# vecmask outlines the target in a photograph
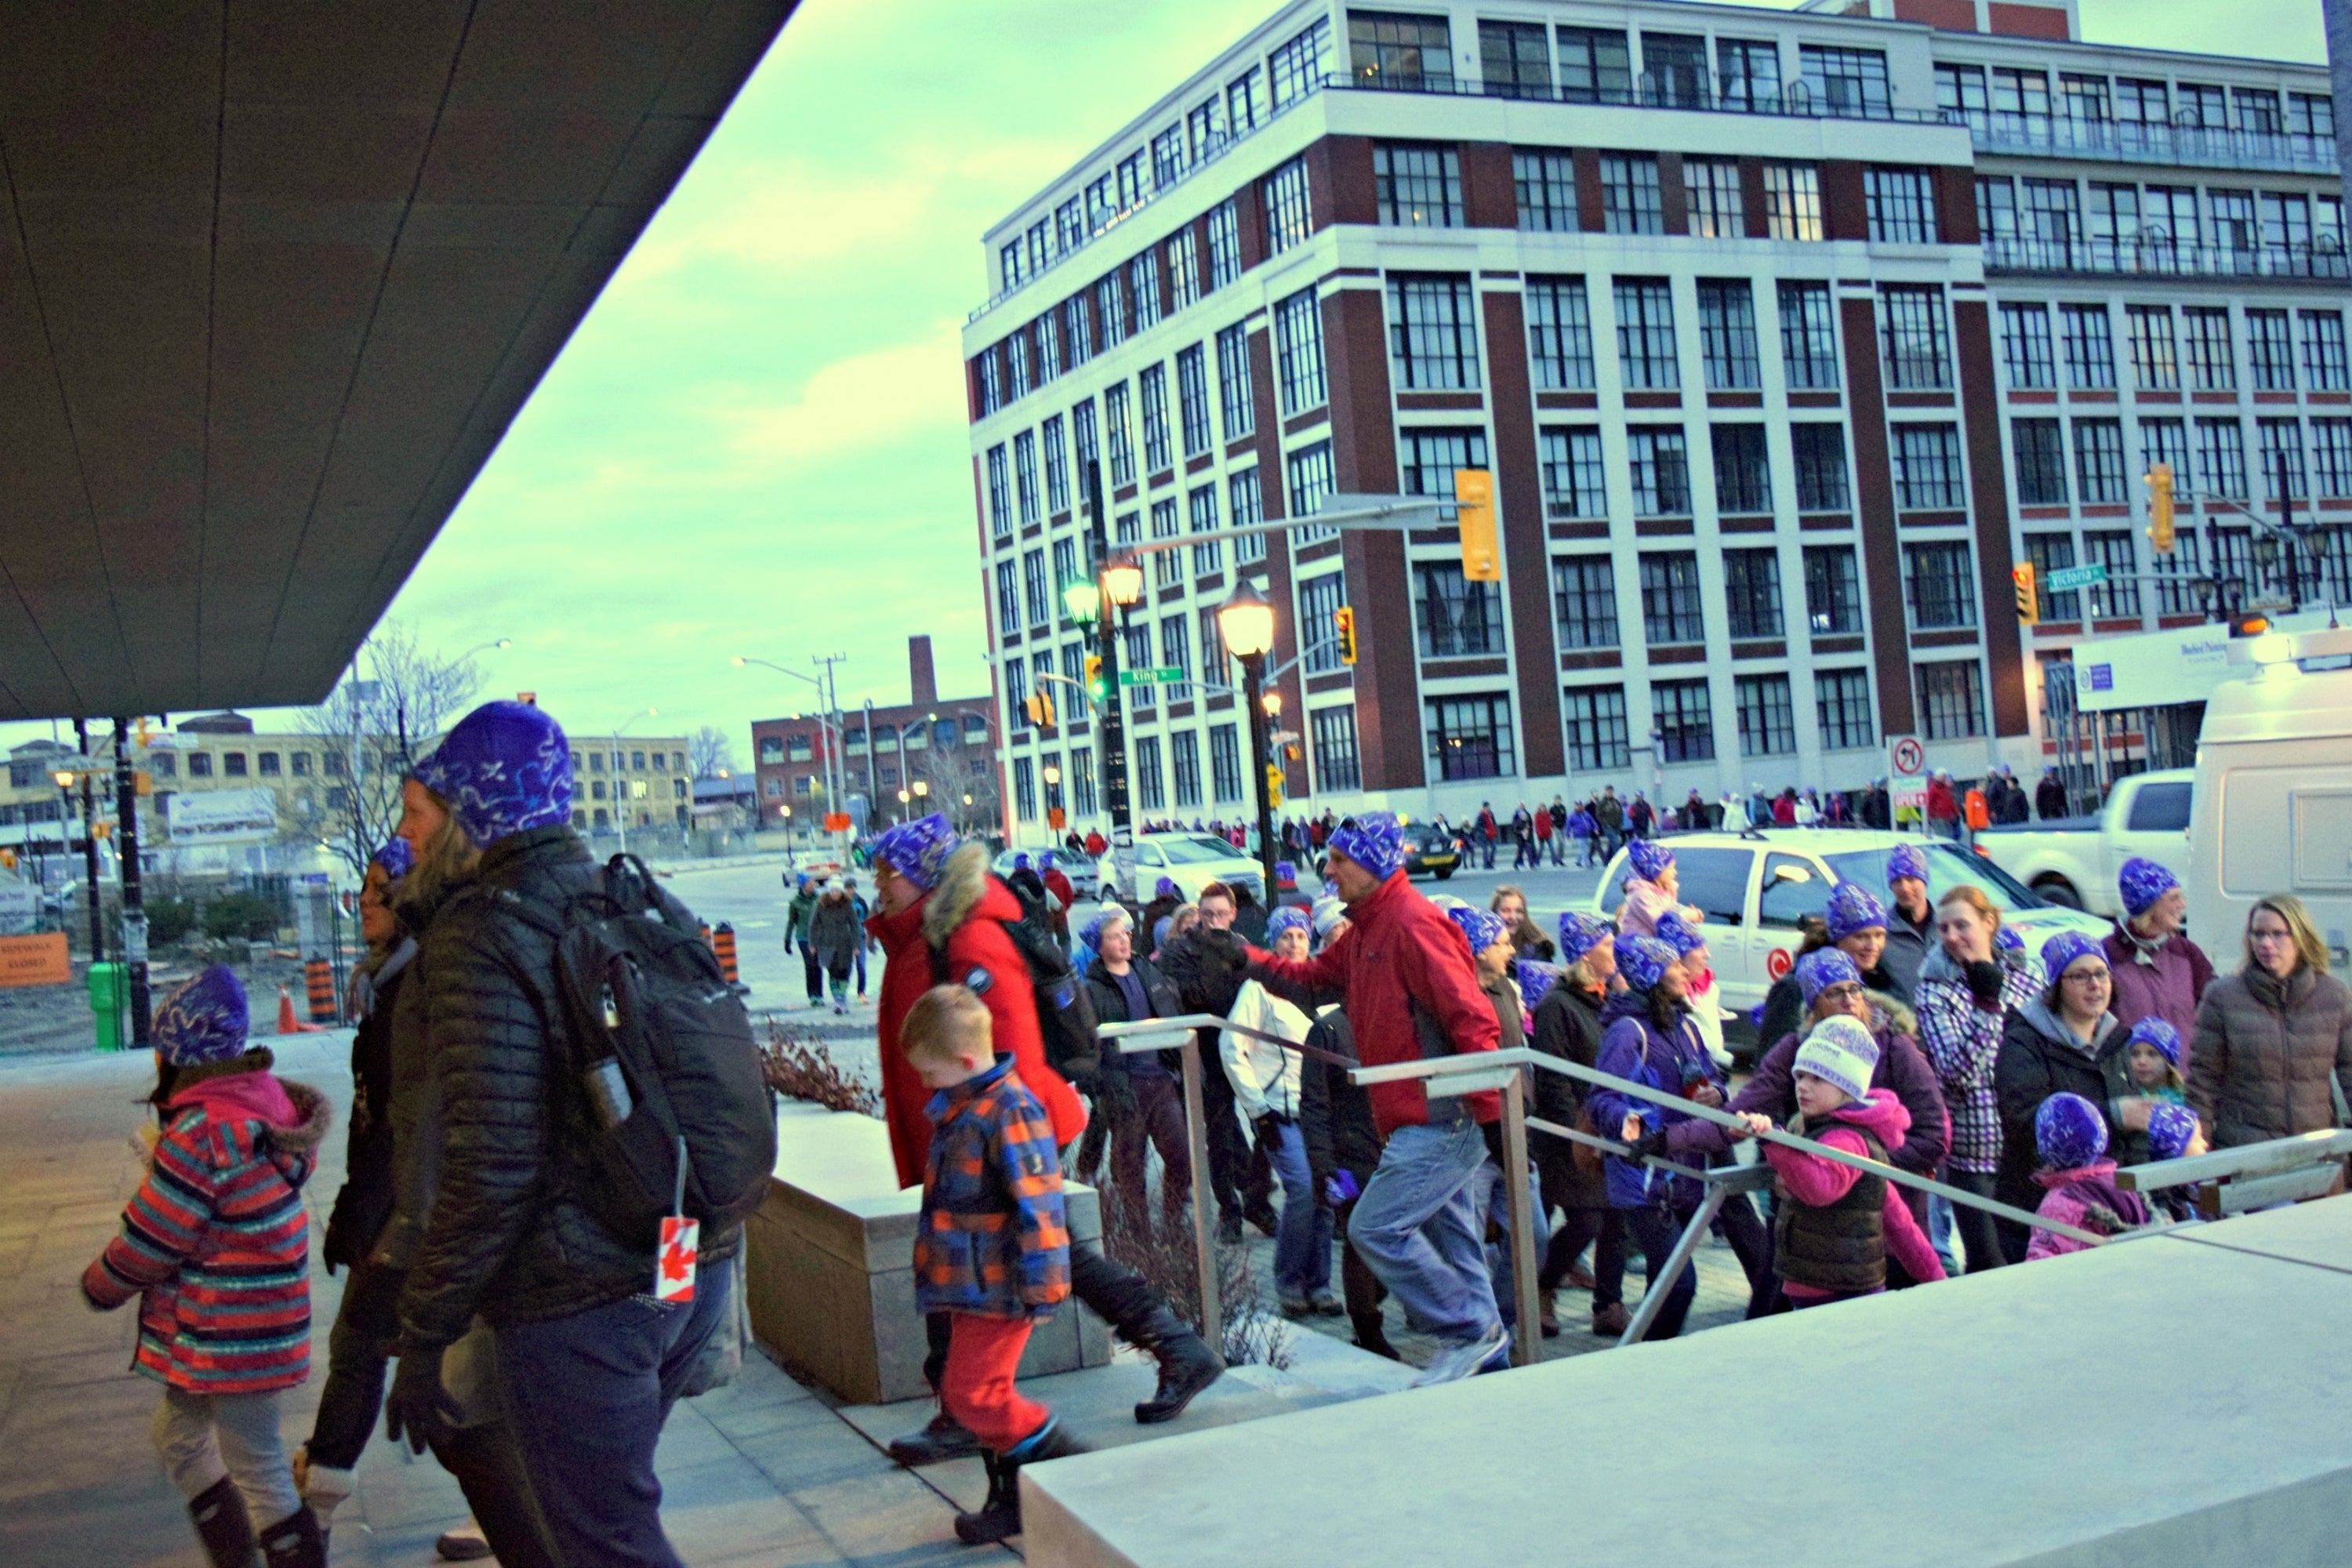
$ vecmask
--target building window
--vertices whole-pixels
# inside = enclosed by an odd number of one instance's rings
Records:
[[[2210,495],[2237,500],[2250,499],[2251,491],[2248,488],[2241,425],[2233,419],[2199,419],[2197,423],[2199,488]]]
[[[1642,37],[1645,102],[1664,107],[1705,109],[1713,108],[1708,89],[1709,75],[1706,57],[1706,40],[1700,36],[1645,31]]]
[[[1953,510],[1966,505],[1960,444],[1956,425],[1948,424],[1907,425],[1894,426],[1897,506],[1906,510]]]
[[[1517,226],[1523,230],[1549,232],[1576,232],[1580,228],[1572,154],[1564,151],[1536,149],[1513,152],[1514,188]]]
[[[1739,166],[1736,158],[1685,158],[1685,166],[1689,232],[1693,237],[1712,239],[1745,238],[1746,230]]]
[[[1354,710],[1351,705],[1315,710],[1310,715],[1316,788],[1327,792],[1360,789],[1361,777]]]
[[[1348,16],[1351,71],[1358,86],[1422,91],[1451,92],[1454,85],[1449,22],[1445,16],[1351,10]]]
[[[1215,607],[1204,607],[1198,612],[1197,622],[1201,677],[1204,682],[1230,686],[1230,664]]]
[[[1311,517],[1335,488],[1330,443],[1327,438],[1290,453],[1286,459],[1286,478],[1292,518]],[[1308,528],[1293,531],[1293,543],[1313,542],[1319,538],[1336,536],[1336,531]]]
[[[1976,626],[1977,610],[1971,550],[1964,540],[1907,545],[1905,549],[1914,630],[1968,629]]]
[[[2307,499],[2306,478],[2303,457],[2300,421],[2291,418],[2257,421],[2258,447],[2263,479],[2262,495],[2273,504],[2282,499],[2282,485],[2285,495],[2298,500]]]
[[[1835,117],[1887,118],[1890,109],[1886,60],[1884,52],[1808,44],[1801,46],[1801,71],[1809,104],[1815,112]]]
[[[1014,475],[1019,520],[1022,525],[1028,526],[1040,521],[1040,496],[1034,437],[1032,431],[1024,431],[1016,435],[1013,443]]]
[[[1541,23],[1480,21],[1478,25],[1484,91],[1490,96],[1548,99],[1551,97],[1550,53],[1547,29]]]
[[[2020,505],[2064,505],[2069,500],[2064,461],[2057,419],[2017,419],[2011,421],[2011,442]]]
[[[1238,278],[1241,272],[1237,210],[1232,199],[1211,209],[1207,216],[1207,231],[1209,245],[1209,270],[1208,288],[1212,291],[1226,287]]]
[[[1782,281],[1777,287],[1786,379],[1790,389],[1833,390],[1840,385],[1836,323],[1829,285],[1820,282]]]
[[[1391,226],[1461,227],[1463,224],[1458,154],[1453,147],[1414,143],[1379,142],[1374,146],[1374,169],[1379,223]]]
[[[1655,681],[1652,686],[1654,725],[1658,742],[1659,761],[1665,763],[1710,762],[1716,755],[1709,683],[1704,679]]]
[[[1427,700],[1425,720],[1432,758],[1439,778],[1448,781],[1511,776],[1517,770],[1508,696],[1497,694]]]
[[[1807,613],[1810,632],[1815,635],[1857,635],[1863,630],[1859,574],[1854,552],[1848,546],[1808,546],[1804,552]]]
[[[1604,233],[1622,235],[1658,235],[1664,233],[1663,203],[1656,156],[1648,154],[1603,153],[1599,159]]]
[[[2181,313],[2187,340],[2189,363],[2195,391],[2231,391],[2236,388],[2235,365],[2228,308],[2183,307]]]
[[[1227,508],[1231,526],[1238,530],[1251,527],[1264,521],[1262,498],[1258,470],[1253,467],[1230,474],[1227,482]],[[1265,560],[1266,548],[1265,537],[1262,534],[1243,534],[1234,540],[1235,563],[1245,565]]]
[[[1095,286],[1095,308],[1100,325],[1102,345],[1107,349],[1122,342],[1129,335],[1130,330],[1124,273],[1115,270],[1097,280]]]
[[[1209,738],[1213,799],[1219,804],[1236,803],[1243,799],[1242,776],[1235,725],[1226,724],[1210,728]]]
[[[1710,433],[1716,477],[1717,511],[1722,515],[1769,512],[1773,507],[1764,426],[1759,425],[1727,425],[1713,426]]]
[[[1569,102],[1624,104],[1633,100],[1631,55],[1624,31],[1560,26],[1555,29],[1559,62],[1559,86],[1561,98]]]
[[[998,561],[995,566],[996,608],[999,630],[1012,630],[1019,628],[1022,624],[1017,592],[1014,563],[1009,559]]]
[[[1865,669],[1822,670],[1816,674],[1817,715],[1822,746],[1824,750],[1863,749],[1875,745],[1876,740],[1871,709],[1869,679]]]
[[[1556,619],[1561,647],[1573,649],[1599,649],[1618,647],[1620,633],[1616,610],[1613,562],[1607,554],[1556,558],[1552,563]]]
[[[1536,386],[1543,390],[1591,390],[1595,385],[1593,350],[1585,281],[1581,276],[1550,277],[1530,276],[1526,282],[1526,300],[1529,348]]]
[[[1025,757],[1013,759],[1013,771],[1016,816],[1023,821],[1034,820],[1037,815],[1033,760]]]
[[[2087,531],[2083,537],[2086,563],[2105,566],[2108,574],[2105,582],[2088,590],[2095,614],[2104,618],[2137,617],[2142,614],[2137,555],[2133,534],[2126,531]]]
[[[2011,389],[2051,389],[2056,385],[2054,359],[2047,307],[2040,303],[2002,304],[2000,309],[2002,353],[2009,384]]]
[[[979,414],[983,418],[998,411],[1003,405],[1003,399],[1000,362],[995,347],[992,346],[975,360],[976,384],[975,396]]]
[[[1299,639],[1304,647],[1303,664],[1307,674],[1328,673],[1343,668],[1335,641],[1335,611],[1346,605],[1344,573],[1336,571],[1301,581],[1298,587],[1298,626],[1304,629]]]
[[[1798,509],[1805,512],[1847,511],[1850,503],[1843,425],[1822,423],[1799,423],[1790,427],[1795,472]]]
[[[1472,289],[1467,275],[1391,274],[1388,288],[1392,374],[1397,389],[1470,389],[1481,385]]]
[[[1160,664],[1165,667],[1183,671],[1187,679],[1170,682],[1167,695],[1171,703],[1190,700],[1193,695],[1189,683],[1192,668],[1189,619],[1181,614],[1162,618],[1160,625]]]
[[[2122,503],[2128,499],[2121,425],[2116,419],[2074,419],[2074,431],[2078,499],[2084,504]]]
[[[1042,426],[1043,447],[1047,512],[1058,514],[1070,510],[1070,487],[1066,447],[1063,416],[1056,415],[1046,419]]]
[[[1141,416],[1145,472],[1158,473],[1172,465],[1164,365],[1154,363],[1139,371],[1137,384]]]
[[[2171,307],[2168,306],[2126,306],[2128,344],[2136,389],[2142,391],[2179,391],[2179,373]]]
[[[1732,549],[1723,552],[1729,635],[1735,639],[1780,639],[1785,634],[1776,549]]]
[[[1697,282],[1703,361],[1707,388],[1711,390],[1744,390],[1761,386],[1760,362],[1750,285],[1746,279],[1701,279]]]
[[[1001,444],[989,447],[985,456],[988,508],[993,542],[1001,545],[1011,538],[1015,530],[1006,447]]]
[[[1202,800],[1198,737],[1193,731],[1172,731],[1168,737],[1172,781],[1174,806],[1180,810],[1202,805]]]
[[[1652,647],[1701,644],[1705,639],[1696,556],[1691,552],[1643,552],[1638,559],[1645,643]]]
[[[1313,286],[1278,300],[1274,307],[1275,342],[1278,388],[1283,413],[1288,416],[1323,405],[1328,399],[1319,306]]]
[[[1071,426],[1073,447],[1078,472],[1082,481],[1090,466],[1097,462],[1099,457],[1096,405],[1090,397],[1074,405],[1071,411]]]
[[[1157,542],[1175,539],[1181,531],[1176,500],[1172,497],[1152,502],[1150,509],[1151,539]],[[1152,554],[1154,587],[1167,587],[1181,581],[1182,552],[1171,550]]]
[[[1937,243],[1931,176],[1925,169],[1871,166],[1864,171],[1868,236],[1873,242],[1921,245]]]
[[[1252,435],[1255,429],[1245,327],[1237,323],[1217,332],[1216,344],[1220,418],[1224,439],[1229,443]]]
[[[1057,307],[1038,317],[1033,325],[1038,341],[1038,381],[1041,385],[1059,376],[1064,369],[1059,312]]]
[[[1688,485],[1685,433],[1678,426],[1633,426],[1627,431],[1629,467],[1635,512],[1642,516],[1689,516],[1692,510]]]
[[[2300,311],[2304,370],[2310,391],[2343,391],[2352,384],[2347,379],[2345,320],[2339,311]]]
[[[2059,310],[2067,369],[2068,386],[2075,390],[2104,390],[2116,388],[2116,381],[2108,308],[2104,304],[2060,304]],[[2281,337],[2284,344],[2284,316],[2281,312]]]
[[[312,776],[312,754],[307,752],[295,752],[289,754],[291,775],[299,778]]]
[[[1188,497],[1188,524],[1191,533],[1197,534],[1214,532],[1218,527],[1217,491],[1212,483],[1190,490]],[[1222,542],[1212,542],[1191,548],[1192,570],[1195,577],[1222,571]]]
[[[1168,239],[1163,247],[1171,281],[1171,310],[1181,310],[1197,301],[1202,292],[1197,248],[1190,228]]]
[[[1025,332],[1017,332],[1007,341],[1010,373],[1010,399],[1016,400],[1026,395],[1033,388],[1029,341]]]
[[[1464,430],[1434,429],[1408,429],[1399,433],[1402,493],[1452,498],[1454,493],[1454,474],[1459,468],[1484,468],[1487,466],[1487,452],[1484,430],[1475,428]]]
[[[2295,388],[2294,355],[2287,312],[2283,310],[2248,310],[2244,312],[2249,342],[2249,359],[2253,386],[2256,391],[2293,392]]]
[[[257,754],[257,766],[258,775],[266,777],[280,776],[281,772],[281,758],[279,753],[272,752],[263,752]]]
[[[1768,234],[1772,239],[1817,242],[1824,238],[1818,167],[1813,163],[1773,161],[1764,163],[1764,190]]]
[[[1419,563],[1414,567],[1421,655],[1425,658],[1490,655],[1505,651],[1499,584],[1467,581],[1458,563]]]
[[[1329,37],[1328,18],[1320,17],[1270,54],[1268,67],[1271,108],[1276,110],[1319,89]],[[1255,125],[1253,71],[1234,85],[1242,91],[1242,101],[1249,124]],[[1237,125],[1244,122],[1241,111],[1228,109]],[[1229,91],[1229,106],[1234,95]]]
[[[1622,771],[1630,765],[1630,741],[1625,695],[1621,686],[1569,689],[1563,695],[1569,765],[1573,772]]]
[[[229,777],[248,777],[248,761],[247,755],[240,752],[229,752],[222,754],[223,773]]]
[[[1885,285],[1881,290],[1884,322],[1882,337],[1888,387],[1895,390],[1932,390],[1950,387],[1950,361],[1942,289],[1934,285]]]
[[[1313,231],[1307,165],[1303,155],[1280,166],[1266,177],[1264,190],[1269,255],[1277,255],[1307,238]]]
[[[1207,451],[1212,442],[1204,347],[1197,343],[1179,352],[1176,360],[1179,380],[1179,413],[1182,451],[1188,458]]]
[[[1780,111],[1780,74],[1778,44],[1770,40],[1746,40],[1718,37],[1717,41],[1717,87],[1719,102],[1723,108],[1744,112],[1769,113]]]
[[[1678,390],[1680,384],[1671,289],[1665,279],[1618,278],[1613,284],[1618,348],[1622,383],[1628,390]]]
[[[1129,485],[1137,480],[1130,411],[1129,384],[1122,380],[1108,388],[1103,395],[1104,421],[1108,430],[1108,449],[1110,481],[1114,487]]]
[[[1075,368],[1090,359],[1095,351],[1092,334],[1092,305],[1089,296],[1083,291],[1065,300],[1062,307],[1069,367]]]
[[[1920,713],[1926,736],[1931,741],[1979,737],[1984,733],[1983,696],[1979,665],[1975,659],[1916,665]]]
[[[1606,517],[1607,510],[1601,431],[1596,427],[1545,428],[1539,432],[1540,471],[1548,517],[1565,519]]]
[[[2318,495],[2332,499],[2352,497],[2352,418],[2314,418],[2311,423],[2313,459]]]
[[[1740,755],[1749,757],[1794,754],[1796,744],[1792,701],[1789,678],[1784,674],[1739,675],[1734,681]]]
[[[2081,618],[2080,594],[2074,590],[2051,590],[2047,581],[2051,572],[2074,566],[2074,541],[2070,534],[2025,534],[2024,542],[2029,562],[2035,567],[2041,585],[2042,617],[2051,622],[2075,622]]]

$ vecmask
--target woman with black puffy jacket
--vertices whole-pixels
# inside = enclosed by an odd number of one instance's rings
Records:
[[[1146,1173],[1150,1152],[1156,1147],[1161,1159],[1161,1223],[1172,1236],[1181,1229],[1192,1185],[1192,1167],[1182,1087],[1171,1052],[1120,1053],[1105,1041],[1097,1069],[1076,1082],[1109,1125],[1111,1191],[1129,1225],[1147,1225]],[[1110,1025],[1182,1016],[1184,1010],[1176,989],[1150,960],[1134,952],[1134,925],[1122,909],[1103,912],[1080,934],[1096,954],[1085,976],[1098,1024]]]
[[[1622,1275],[1621,1234],[1609,1201],[1597,1152],[1580,1155],[1578,1144],[1533,1129],[1529,1134],[1545,1207],[1562,1215],[1549,1239],[1538,1279],[1545,1335],[1558,1333],[1554,1296],[1563,1282],[1591,1290],[1597,1278]],[[1536,1002],[1531,1048],[1589,1068],[1597,1066],[1606,1002],[1616,976],[1613,926],[1599,917],[1572,910],[1561,915],[1557,931],[1567,968]],[[1591,1085],[1566,1074],[1539,1070],[1534,1079],[1533,1114],[1563,1126],[1580,1127]],[[1594,1333],[1622,1333],[1628,1316],[1620,1302],[1592,1310]],[[1593,1272],[1580,1275],[1576,1263],[1588,1246],[1595,1247]]]

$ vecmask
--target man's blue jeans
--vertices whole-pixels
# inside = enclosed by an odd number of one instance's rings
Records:
[[[653,1464],[658,1436],[694,1360],[719,1325],[729,1302],[729,1273],[740,1260],[730,1259],[702,1268],[692,1303],[668,1303],[640,1295],[562,1318],[502,1324],[496,1331],[499,1370],[512,1425],[544,1520],[564,1562],[609,1568],[683,1568],[660,1523],[661,1489]]]
[[[1267,1121],[1257,1125],[1284,1197],[1275,1251],[1275,1279],[1278,1294],[1297,1299],[1329,1288],[1333,1216],[1314,1191],[1301,1131],[1295,1122],[1278,1123]]]
[[[1453,1343],[1479,1340],[1500,1324],[1483,1242],[1483,1201],[1489,1166],[1486,1142],[1475,1124],[1466,1119],[1447,1126],[1410,1125],[1395,1129],[1349,1219],[1349,1237],[1380,1281],[1397,1299],[1413,1329]]]

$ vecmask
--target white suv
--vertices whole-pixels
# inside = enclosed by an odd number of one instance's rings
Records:
[[[1234,887],[1247,886],[1261,907],[1267,903],[1261,865],[1223,839],[1206,833],[1165,832],[1139,835],[1134,847],[1136,888],[1116,889],[1138,902],[1148,902],[1159,879],[1165,876],[1175,883],[1183,900],[1196,900],[1202,887],[1214,880]],[[1104,897],[1110,897],[1117,883],[1115,859],[1108,854],[1100,863]]]

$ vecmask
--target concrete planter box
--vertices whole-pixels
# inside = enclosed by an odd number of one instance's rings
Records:
[[[860,1114],[831,1112],[787,1102],[780,1115],[778,1160],[768,1194],[748,1223],[746,1285],[753,1336],[777,1357],[850,1405],[884,1404],[928,1395],[921,1368],[927,1349],[923,1321],[915,1308],[911,1255],[920,1196],[919,1189],[898,1189],[884,1123]],[[1108,1329],[1073,1299],[1033,1332],[1019,1372],[1025,1378],[1106,1364],[1111,1356]],[[1099,1242],[1099,1205],[1094,1190],[1071,1182],[1066,1188],[1068,1226],[1073,1241]]]

